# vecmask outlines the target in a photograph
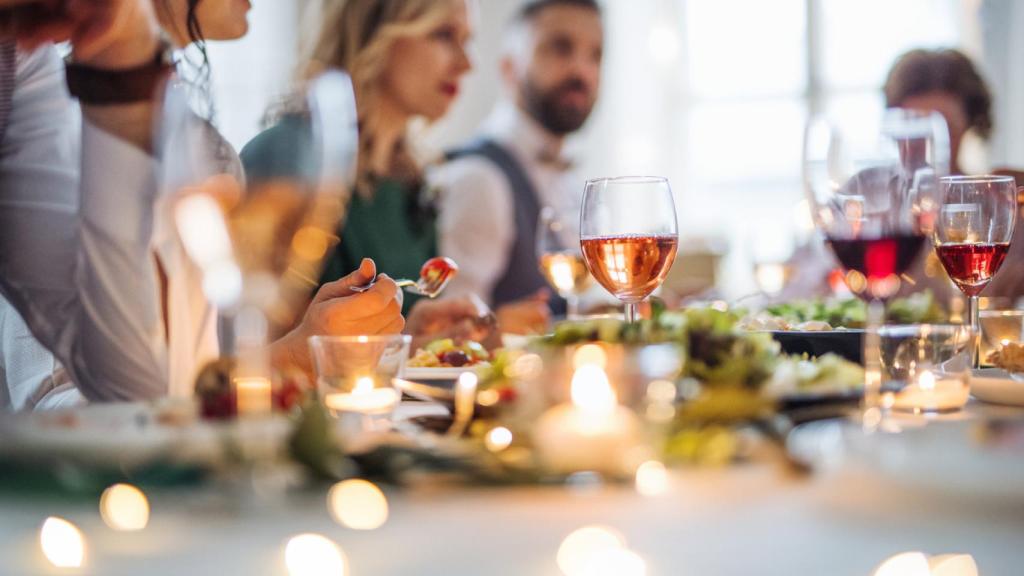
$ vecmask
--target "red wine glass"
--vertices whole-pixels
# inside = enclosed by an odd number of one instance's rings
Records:
[[[1017,191],[1015,181],[1011,176],[958,176],[942,178],[940,184],[940,209],[933,235],[933,240],[938,256],[950,278],[968,298],[968,314],[975,341],[973,352],[974,367],[979,368],[981,362],[979,344],[980,331],[978,297],[1000,268],[1008,252],[1015,224]]]
[[[625,304],[625,320],[631,324],[637,320],[638,305],[662,284],[674,261],[678,243],[677,219],[672,192],[668,180],[660,177],[615,177],[589,180],[586,184],[581,212],[580,241],[585,263],[592,276],[607,290]]]
[[[878,329],[884,319],[884,303],[899,291],[904,282],[904,275],[916,261],[933,229],[938,209],[939,179],[948,173],[949,159],[948,129],[940,114],[897,109],[886,110],[879,123],[864,122],[861,118],[815,118],[807,127],[804,150],[804,182],[816,225],[844,270],[846,282],[850,289],[868,303],[864,344],[865,382],[864,394],[865,424],[871,427],[885,407],[882,400]]]

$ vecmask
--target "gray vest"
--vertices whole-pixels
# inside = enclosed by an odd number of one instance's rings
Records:
[[[566,311],[566,302],[551,290],[540,271],[536,250],[537,228],[541,207],[534,184],[518,161],[504,148],[491,139],[481,139],[446,155],[448,160],[472,156],[482,157],[494,163],[504,174],[512,190],[515,230],[516,236],[512,246],[507,268],[495,285],[492,295],[492,305],[496,307],[531,296],[544,287],[553,293],[549,303],[553,315],[564,315]]]

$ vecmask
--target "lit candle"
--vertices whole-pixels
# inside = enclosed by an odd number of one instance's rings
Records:
[[[603,369],[593,364],[580,366],[574,374],[571,385],[571,402],[555,406],[542,415],[533,434],[539,455],[546,468],[558,473],[570,473],[580,471],[594,471],[616,476],[624,476],[632,473],[625,456],[639,444],[640,428],[638,419],[631,411],[620,405]]]
[[[236,389],[237,405],[237,412],[239,416],[264,416],[270,414],[272,407],[272,388],[271,381],[264,377],[239,377],[234,380]]]
[[[391,387],[379,388],[375,387],[375,380],[371,377],[365,376],[357,379],[355,385],[350,393],[335,392],[326,394],[324,398],[324,403],[330,410],[340,412],[351,412],[372,415],[376,415],[390,413],[398,403],[400,399],[398,391]]]
[[[969,385],[960,377],[943,378],[938,377],[929,370],[922,371],[916,380],[909,384],[897,393],[894,399],[893,407],[899,410],[919,412],[936,412],[957,410],[961,408],[967,403],[969,395]]]

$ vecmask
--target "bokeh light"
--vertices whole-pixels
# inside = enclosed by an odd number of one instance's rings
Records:
[[[307,533],[293,537],[289,540],[285,549],[285,562],[289,576],[345,576],[347,572],[347,563],[344,553],[334,542],[319,534]]]
[[[389,508],[387,499],[383,492],[374,484],[365,480],[354,479],[340,482],[331,488],[328,495],[328,507],[333,517],[339,524],[355,530],[374,530],[381,526],[388,520]]]
[[[595,525],[591,525],[576,530],[565,538],[559,548],[556,559],[558,565],[565,576],[582,576],[587,573],[588,567],[594,557],[610,550],[616,550],[625,548],[625,539],[620,533],[610,527]]]
[[[103,521],[112,529],[120,531],[136,531],[144,529],[148,523],[150,512],[149,502],[143,492],[134,486],[126,484],[114,484],[105,490],[100,499],[100,511]]]
[[[507,448],[511,445],[513,438],[513,434],[508,428],[502,427],[497,427],[490,430],[485,437],[485,444],[488,450],[495,452],[499,452]]]
[[[668,472],[664,464],[658,461],[651,460],[643,463],[637,469],[635,477],[635,486],[638,493],[644,496],[657,496],[667,493],[669,489],[669,477]]]
[[[77,568],[83,565],[85,557],[85,540],[81,531],[72,523],[62,518],[56,517],[48,517],[44,522],[40,532],[40,545],[45,556],[50,563],[59,568]]]
[[[586,344],[578,348],[573,356],[573,364],[574,368],[579,369],[585,366],[595,366],[603,370],[607,367],[607,355],[604,349],[600,345],[594,344]]]

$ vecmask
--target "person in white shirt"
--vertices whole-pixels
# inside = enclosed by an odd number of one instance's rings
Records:
[[[473,142],[448,156],[455,158],[432,173],[431,179],[441,191],[440,252],[460,263],[462,269],[449,288],[449,296],[478,293],[496,308],[503,326],[518,326],[523,332],[543,328],[547,306],[535,296],[547,286],[539,270],[536,253],[536,228],[541,209],[550,206],[571,231],[577,226],[584,180],[570,170],[570,164],[563,156],[564,139],[582,127],[595,105],[600,82],[603,36],[600,8],[594,0],[535,0],[525,3],[513,19],[506,34],[501,70],[508,94],[498,104]],[[551,303],[556,314],[564,311],[564,302],[554,299]]]
[[[80,395],[91,401],[135,400],[190,393],[194,374],[204,361],[217,356],[216,311],[195,287],[201,282],[174,235],[160,237],[158,160],[153,157],[155,118],[161,102],[155,87],[163,75],[157,20],[150,0],[114,0],[53,5],[32,0],[0,0],[0,30],[9,41],[16,38],[24,55],[0,61],[0,126],[7,126],[0,139],[0,290],[24,319],[31,332],[65,366]],[[372,261],[365,261],[358,271],[320,290],[301,325],[271,348],[275,359],[307,355],[305,337],[313,333],[399,333],[403,327],[395,284],[385,277],[364,295],[351,295],[350,286],[365,284],[376,275]],[[73,152],[58,155],[71,139],[66,131],[75,116],[51,42],[71,40],[81,103],[81,181],[74,174]],[[0,406],[40,401],[39,391],[11,390],[9,383],[0,394]],[[200,0],[208,3],[249,6],[247,0]],[[128,94],[109,90],[109,79],[129,87]],[[8,348],[6,340],[3,352],[22,362],[32,359]],[[193,11],[199,0],[167,0]],[[12,94],[6,106],[3,94]]]

